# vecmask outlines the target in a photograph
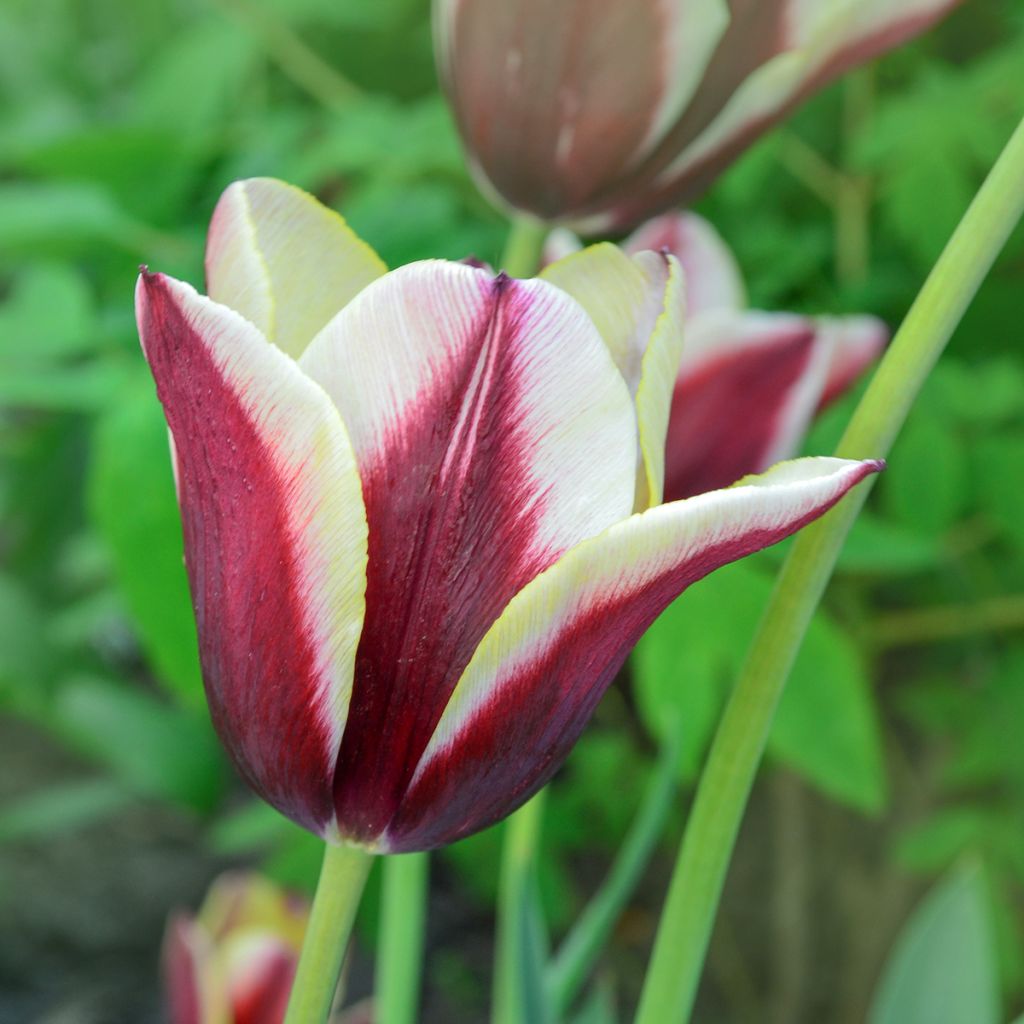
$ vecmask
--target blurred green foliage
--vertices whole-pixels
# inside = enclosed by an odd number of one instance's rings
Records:
[[[498,258],[505,226],[472,187],[434,78],[426,0],[172,0],[126,7],[118,0],[5,0],[0,24],[0,711],[40,727],[96,765],[97,777],[30,792],[0,812],[0,842],[68,830],[141,798],[167,801],[204,821],[211,848],[229,856],[262,857],[272,874],[308,886],[318,858],[318,844],[262,806],[245,800],[212,734],[203,700],[163,420],[135,338],[131,290],[141,261],[199,284],[204,230],[218,193],[234,178],[263,173],[294,181],[335,205],[392,266],[427,256]],[[1019,1004],[1024,987],[1024,507],[1023,233],[1018,230],[927,389],[843,555],[838,576],[809,636],[771,734],[770,756],[839,804],[895,825],[889,870],[932,878],[969,854],[983,864],[1004,997]],[[700,205],[736,250],[756,306],[819,312],[872,311],[897,324],[1022,108],[1024,18],[1018,6],[975,2],[924,39],[828,90],[750,152]],[[542,880],[548,914],[560,928],[577,911],[586,889],[575,866],[607,856],[627,829],[666,724],[684,714],[681,792],[691,785],[781,556],[775,549],[702,582],[668,611],[641,644],[629,679],[613,688],[552,791]],[[499,838],[492,830],[445,854],[465,899],[492,900]],[[829,411],[807,441],[807,452],[830,451],[852,407],[852,397]],[[913,957],[905,952],[881,1005],[913,997]],[[612,1020],[608,989],[599,988],[579,1020]],[[935,913],[973,915],[958,881]]]

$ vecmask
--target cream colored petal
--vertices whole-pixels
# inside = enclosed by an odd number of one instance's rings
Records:
[[[369,283],[382,275],[387,269],[375,252],[355,235],[339,215],[299,188],[274,179],[256,178],[233,183],[222,195],[211,221],[206,254],[207,287],[210,297],[245,316],[286,353],[297,359],[320,329]]]
[[[611,243],[599,243],[546,267],[541,276],[574,297],[591,317],[620,370],[634,400],[638,421],[640,454],[635,509],[643,509],[660,502],[664,477],[664,448],[671,398],[683,346],[684,290],[682,271],[676,258],[649,251],[630,258]]]

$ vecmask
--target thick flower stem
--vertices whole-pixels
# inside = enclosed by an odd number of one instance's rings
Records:
[[[503,828],[502,864],[499,885],[492,1020],[497,1024],[528,1024],[528,1010],[523,1001],[523,973],[529,968],[523,961],[523,952],[530,938],[524,935],[523,905],[535,880],[536,858],[544,806],[544,791],[541,791],[508,819]],[[523,215],[512,220],[501,261],[501,269],[513,277],[529,277],[535,274],[539,266],[542,247],[549,227],[542,222]]]
[[[427,852],[388,856],[383,863],[383,886],[375,988],[375,1024],[416,1024],[421,979],[429,868],[429,858]]]
[[[866,497],[870,484],[861,486],[830,513],[801,532],[791,550],[720,723],[698,788],[678,857],[635,1020],[637,1024],[675,1024],[689,1019],[730,857],[780,694],[806,629],[832,571],[842,543]],[[886,455],[924,381],[1024,209],[1024,121],[1015,132],[929,276],[867,390],[836,452],[847,459]]]
[[[327,843],[309,921],[285,1019],[285,1024],[323,1024],[327,1021],[333,1002],[344,954],[373,856],[365,850],[347,845],[335,845]]]
[[[510,277],[525,278],[532,277],[538,271],[543,243],[549,229],[547,224],[532,218],[521,215],[512,221],[501,260],[501,267]]]
[[[503,829],[503,841],[499,883],[492,1020],[493,1024],[544,1024],[538,1018],[542,1011],[531,1005],[526,980],[536,965],[529,962],[528,958],[542,955],[536,948],[529,921],[530,901],[535,895],[537,856],[544,810],[546,791],[542,790],[506,820]]]

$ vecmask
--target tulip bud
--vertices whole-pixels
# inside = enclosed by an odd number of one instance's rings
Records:
[[[845,71],[918,34],[952,8],[956,0],[592,0],[434,0],[438,67],[472,164],[482,182],[507,205],[549,221],[571,222],[587,231],[631,224],[661,209],[694,199],[738,154],[809,95]]]
[[[178,913],[169,922],[163,949],[163,976],[170,1024],[279,1024],[283,1021],[308,916],[308,906],[298,899],[284,893],[258,875],[225,874],[214,882],[197,917]]]

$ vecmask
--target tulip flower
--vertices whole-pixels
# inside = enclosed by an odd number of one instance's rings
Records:
[[[845,391],[880,354],[889,337],[885,325],[874,316],[817,317],[746,310],[745,288],[736,261],[722,238],[706,220],[691,212],[674,212],[649,220],[621,243],[624,252],[669,251],[680,261],[687,287],[686,340],[673,395],[666,441],[664,492],[667,500],[676,500],[728,485],[746,474],[760,472],[795,453],[813,417]],[[563,227],[552,232],[545,246],[545,260],[551,264],[543,274],[557,284],[566,266],[578,275],[586,272],[575,263],[597,260],[598,245],[584,251],[577,237]]]
[[[956,0],[668,0],[434,0],[437,65],[472,165],[483,184],[511,207],[550,222],[572,222],[590,232],[634,224],[653,213],[692,200],[753,141],[816,90],[848,70],[918,34],[955,6]]]
[[[267,880],[255,875],[231,873],[215,880],[197,917],[177,913],[169,922],[163,948],[163,973],[169,1024],[282,1024],[309,913],[306,903],[279,890]]]
[[[502,818],[528,799],[556,771],[635,642],[670,601],[716,567],[776,542],[821,514],[881,464],[825,458],[787,462],[732,488],[662,505],[663,444],[681,344],[682,280],[676,259],[652,252],[629,258],[610,245],[605,259],[559,281],[517,280],[464,264],[425,260],[390,272],[336,215],[289,185],[259,179],[231,185],[214,213],[207,254],[208,298],[164,274],[142,272],[136,296],[140,334],[172,435],[188,572],[197,621],[202,669],[214,725],[244,777],[274,807],[318,835],[380,852],[428,849],[459,839]]]

